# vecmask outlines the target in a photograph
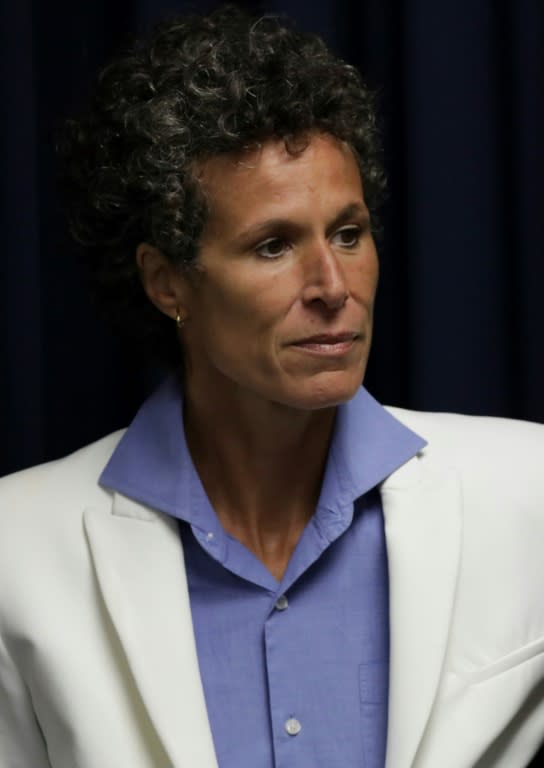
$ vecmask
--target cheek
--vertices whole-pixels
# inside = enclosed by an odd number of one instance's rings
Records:
[[[277,281],[272,277],[265,282],[252,283],[250,287],[238,285],[220,286],[215,284],[213,289],[207,292],[205,301],[199,304],[198,330],[192,339],[193,348],[200,347],[199,355],[205,357],[210,364],[228,378],[240,383],[258,380],[262,383],[274,379],[278,369],[278,354],[283,336],[282,321],[289,312],[288,297],[281,291],[277,291]]]
[[[262,343],[264,337],[273,330],[286,312],[290,299],[288,295],[281,287],[281,283],[272,276],[265,281],[252,282],[231,280],[227,282],[214,281],[200,298],[198,305],[199,324],[211,338],[224,339],[235,336],[248,344],[255,342]]]
[[[348,268],[346,275],[347,281],[350,287],[351,294],[356,301],[371,311],[373,306],[378,281],[379,271],[378,262],[377,258],[366,258],[363,263],[354,265]]]

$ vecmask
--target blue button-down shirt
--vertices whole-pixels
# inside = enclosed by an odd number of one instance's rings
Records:
[[[191,459],[183,433],[181,393],[174,379],[170,379],[144,404],[118,446],[101,477],[102,484],[178,518],[184,550],[198,658],[219,768],[383,768],[385,757],[389,658],[388,582],[386,545],[378,484],[421,449],[425,442],[397,421],[362,388],[349,403],[339,406],[318,505],[292,556],[280,583],[248,549],[224,531],[207,497]]]

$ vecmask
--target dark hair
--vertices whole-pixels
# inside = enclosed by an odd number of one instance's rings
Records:
[[[174,263],[189,265],[197,258],[198,244],[207,210],[193,172],[196,162],[221,153],[237,151],[274,137],[287,142],[314,131],[327,132],[351,145],[359,162],[367,203],[372,211],[380,201],[385,185],[378,142],[372,94],[365,88],[356,70],[334,56],[319,37],[295,31],[288,23],[275,17],[252,18],[239,9],[228,5],[207,16],[186,16],[158,26],[149,40],[138,42],[101,72],[90,111],[82,119],[68,121],[59,146],[63,162],[62,184],[72,232],[82,247],[97,298],[115,325],[172,366],[182,361],[174,324],[151,304],[143,291],[135,260],[136,245],[145,241],[155,246]]]

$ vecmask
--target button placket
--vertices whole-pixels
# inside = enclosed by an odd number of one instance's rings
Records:
[[[275,605],[276,610],[281,611],[283,611],[287,609],[289,604],[286,595],[280,595],[277,599]]]
[[[302,726],[299,720],[291,716],[285,723],[285,729],[287,733],[291,736],[295,736],[299,734],[302,728]]]

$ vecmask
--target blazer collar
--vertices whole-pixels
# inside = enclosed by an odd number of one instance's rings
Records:
[[[131,673],[151,721],[173,766],[197,765],[201,768],[217,768],[198,664],[182,550],[176,521],[120,494],[115,494],[112,508],[102,507],[85,510],[85,528],[99,586],[111,621],[126,656]],[[404,768],[413,765],[428,722],[439,684],[450,629],[460,552],[462,506],[459,479],[453,470],[434,467],[428,448],[391,475],[381,486],[389,564],[391,641],[389,715],[386,768]]]
[[[460,559],[462,502],[459,478],[453,469],[433,467],[426,450],[389,477],[381,486],[389,567],[390,595],[390,692],[386,768],[404,768],[415,764],[418,749],[430,717],[439,684],[450,631]]]
[[[85,511],[84,524],[98,582],[110,620],[126,657],[131,674],[152,723],[172,766],[197,766],[201,768],[217,768],[216,760],[199,671],[182,550],[176,521],[116,493],[112,508],[92,508]]]

